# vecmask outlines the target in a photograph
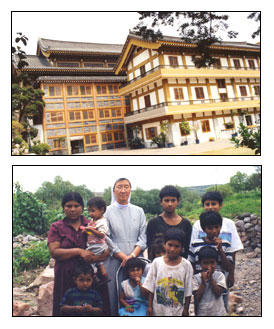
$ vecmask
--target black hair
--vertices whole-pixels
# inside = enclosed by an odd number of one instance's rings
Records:
[[[202,196],[202,203],[204,206],[204,202],[208,200],[210,200],[217,201],[221,206],[223,202],[223,199],[220,193],[221,192],[219,192],[215,190],[216,191],[210,191],[206,193]]]
[[[113,191],[114,191],[116,184],[121,181],[126,180],[129,182],[130,187],[131,189],[131,184],[129,180],[130,179],[124,178],[120,178],[116,180],[113,187]]]
[[[124,268],[124,269],[128,276],[129,273],[129,270],[132,268],[141,268],[143,272],[144,271],[146,264],[144,261],[139,258],[133,258],[128,261],[127,262]]]
[[[102,209],[103,208],[105,213],[106,209],[106,203],[104,199],[100,197],[92,197],[92,198],[88,200],[87,205],[87,207],[94,207],[98,209]]]
[[[200,225],[204,232],[207,226],[214,225],[218,225],[222,226],[222,221],[223,221],[222,217],[218,212],[212,211],[207,211],[202,213],[201,214],[199,218],[200,218]]]
[[[94,271],[93,267],[89,264],[81,262],[80,263],[79,261],[74,270],[74,278],[76,278],[81,274],[86,274],[84,275],[90,274],[92,278],[94,275]]]
[[[161,236],[163,237],[156,237],[151,246],[151,251],[150,251],[152,259],[156,258],[155,257],[155,255],[156,251],[160,250],[161,251],[164,253],[165,253],[165,249],[164,244],[165,240],[164,239],[164,235]]]
[[[82,207],[84,210],[84,203],[83,199],[79,193],[77,192],[70,192],[66,193],[63,197],[62,201],[61,205],[62,203],[62,208],[64,208],[64,207],[67,202],[74,201],[78,202]]]
[[[171,185],[166,185],[168,186],[163,187],[160,191],[159,195],[161,202],[162,200],[165,196],[169,196],[176,197],[179,202],[179,200],[181,195],[177,188],[175,188],[175,187]]]
[[[185,239],[185,232],[183,230],[175,228],[169,228],[165,233],[165,243],[170,240],[174,240],[180,242],[183,248],[184,245]]]
[[[200,249],[198,253],[198,261],[200,264],[202,260],[205,259],[215,259],[217,262],[218,258],[218,253],[216,249],[210,246],[205,246]]]

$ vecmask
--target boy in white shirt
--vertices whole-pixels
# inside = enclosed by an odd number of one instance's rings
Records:
[[[192,282],[193,270],[189,261],[181,257],[180,254],[183,248],[185,236],[184,231],[174,228],[169,228],[165,234],[165,246],[166,254],[163,256],[155,258],[151,265],[145,281],[143,287],[149,291],[149,295],[147,315],[150,316],[189,316],[189,308],[192,292]]]

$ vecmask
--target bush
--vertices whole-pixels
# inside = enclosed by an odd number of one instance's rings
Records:
[[[24,141],[23,140],[22,136],[18,135],[14,137],[13,142],[16,144],[20,144]]]
[[[19,234],[27,233],[32,234],[42,234],[46,232],[48,227],[47,218],[43,216],[45,205],[40,201],[30,192],[24,192],[21,187],[18,183],[15,186],[15,192],[13,196],[13,235],[15,236]]]
[[[46,240],[41,242],[31,242],[27,248],[20,248],[18,247],[13,250],[13,273],[15,276],[19,272],[26,270],[31,270],[41,267],[39,266],[44,266],[48,265],[50,258],[50,254],[47,245]]]
[[[47,154],[50,150],[50,146],[48,144],[44,143],[39,143],[37,144],[32,146],[31,149],[33,153],[34,151],[34,153],[39,155],[43,155]]]

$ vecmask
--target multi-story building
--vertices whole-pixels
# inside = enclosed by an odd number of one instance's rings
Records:
[[[182,39],[175,37],[165,37],[155,42],[143,39],[134,33],[130,32],[121,52],[118,62],[115,68],[115,73],[118,74],[124,70],[127,72],[127,81],[120,89],[120,95],[129,95],[131,111],[125,114],[125,123],[129,134],[129,129],[138,126],[141,136],[145,142],[146,147],[151,147],[152,137],[159,135],[161,123],[168,123],[168,141],[176,146],[181,145],[186,138],[191,143],[213,140],[224,138],[230,138],[232,134],[237,132],[240,122],[250,127],[256,127],[260,121],[260,46],[243,42],[224,42],[210,46],[211,56],[216,59],[216,63],[211,68],[196,68],[192,61],[192,55],[197,54],[196,45],[184,43]],[[188,121],[192,132],[185,137],[185,132],[181,128],[181,121]]]
[[[122,49],[122,45],[58,41],[39,38],[37,46],[37,55],[27,55],[28,66],[23,69],[44,92],[45,107],[41,118],[34,118],[34,127],[38,128],[40,140],[50,145],[52,154],[70,154],[91,152],[97,150],[111,149],[125,146],[124,121],[124,115],[129,106],[128,98],[120,95],[119,88],[122,82],[126,81],[125,73],[122,69],[118,75],[114,75],[114,69]]]
[[[197,54],[196,45],[184,43],[182,39],[175,37],[165,37],[155,42],[143,39],[131,31],[124,45],[72,42],[43,39],[38,39],[37,54],[27,56],[28,65],[23,69],[44,92],[45,106],[42,117],[33,119],[34,126],[39,129],[39,139],[51,146],[51,154],[65,154],[84,153],[126,146],[127,137],[132,135],[132,128],[138,127],[139,135],[144,141],[146,147],[151,147],[153,137],[157,136],[163,123],[168,127],[168,142],[176,146],[180,145],[187,139],[189,143],[202,142],[230,137],[237,132],[240,122],[250,127],[256,127],[260,122],[260,45],[241,42],[223,42],[210,47],[211,54],[217,61],[211,68],[196,68],[192,61],[192,55]],[[188,121],[191,130],[187,135],[181,127],[181,121]]]

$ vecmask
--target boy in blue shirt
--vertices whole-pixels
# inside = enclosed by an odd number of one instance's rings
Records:
[[[77,267],[75,271],[75,275],[73,279],[77,287],[68,289],[62,299],[60,306],[61,306],[60,311],[61,310],[63,316],[95,316],[102,315],[103,311],[103,302],[98,292],[91,288],[93,282],[94,272],[93,268],[88,264],[82,264]]]

